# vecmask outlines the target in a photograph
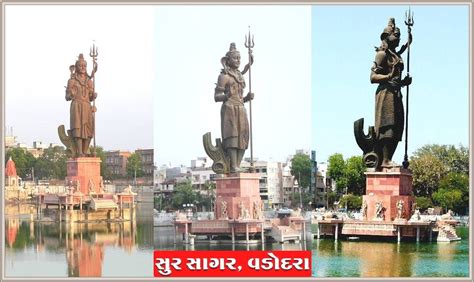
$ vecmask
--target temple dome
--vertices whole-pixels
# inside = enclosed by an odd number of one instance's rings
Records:
[[[7,176],[13,177],[17,176],[16,167],[14,162],[11,157],[10,157],[6,164],[5,173],[6,176],[9,177]]]

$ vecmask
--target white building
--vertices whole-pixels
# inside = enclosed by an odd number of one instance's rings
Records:
[[[320,163],[318,163],[318,172],[322,173],[321,174],[322,180],[326,188],[327,187],[328,188],[328,192],[337,190],[336,189],[336,183],[329,177],[327,172],[328,170],[328,164],[324,162]]]
[[[260,195],[263,202],[266,208],[271,208],[283,206],[283,164],[280,162],[271,162],[254,160],[254,164],[255,172],[260,174],[260,179],[259,183],[260,189]],[[249,159],[247,159],[241,163],[241,167],[245,169],[250,167]]]
[[[212,165],[212,160],[208,157],[198,157],[197,159],[193,160],[191,160],[191,169],[200,168],[210,168]]]

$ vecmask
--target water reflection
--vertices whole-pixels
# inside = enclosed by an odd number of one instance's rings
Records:
[[[419,243],[413,242],[403,242],[399,244],[395,242],[341,241],[336,241],[329,239],[322,239],[313,241],[313,276],[320,277],[439,277],[456,277],[469,275],[469,257],[467,236],[461,241],[448,243],[426,242]]]
[[[395,242],[371,241],[351,241],[327,239],[308,241],[306,245],[302,242],[281,244],[267,242],[264,247],[265,250],[302,250],[307,248],[313,252],[313,276],[318,277],[449,277],[469,276],[469,252],[467,228],[461,228],[458,233],[464,240],[450,243],[424,242],[419,243],[407,241],[399,243]],[[157,227],[154,232],[154,242],[156,250],[262,250],[261,244],[251,245],[214,244],[209,242],[200,242],[192,246],[183,244],[179,234],[175,236],[174,227]]]
[[[152,277],[152,269],[149,265],[152,257],[153,245],[153,227],[152,208],[142,205],[137,205],[137,220],[118,223],[80,223],[37,222],[30,220],[28,215],[22,214],[16,216],[8,214],[5,221],[6,233],[5,241],[6,251],[5,259],[6,271],[6,277],[37,277],[41,276],[48,277],[98,277],[109,276]],[[8,211],[18,211],[15,207]]]

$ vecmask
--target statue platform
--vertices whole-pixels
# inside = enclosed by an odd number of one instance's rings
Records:
[[[259,219],[263,218],[262,203],[260,196],[259,183],[260,176],[255,173],[233,173],[235,174],[220,175],[222,176],[215,179],[216,183],[216,201],[215,218],[220,219],[232,219],[236,220],[245,219]]]
[[[102,177],[100,174],[100,165],[101,161],[100,158],[94,157],[81,157],[77,158],[67,159],[67,172],[66,183],[77,186],[78,185],[79,191],[88,196],[91,192],[97,194],[103,193],[102,188]]]
[[[366,172],[366,195],[363,196],[363,202],[365,202],[367,206],[366,217],[365,219],[371,221],[378,221],[391,222],[398,219],[409,219],[411,215],[413,203],[416,201],[412,195],[412,174],[410,170],[399,167],[395,167],[393,168],[385,168],[380,172]],[[382,216],[377,217],[376,206],[377,202],[382,203]],[[401,216],[398,215],[397,203],[401,200],[403,201],[403,206]]]

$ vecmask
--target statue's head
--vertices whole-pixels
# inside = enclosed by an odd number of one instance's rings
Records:
[[[75,64],[76,73],[85,74],[87,70],[87,63],[84,58],[83,53],[79,54],[78,59]]]
[[[397,47],[399,45],[400,39],[400,30],[395,24],[395,19],[393,18],[389,18],[389,21],[387,25],[384,29],[380,36],[381,40],[387,42],[388,45],[393,47]]]
[[[240,65],[240,53],[236,48],[235,43],[231,43],[230,46],[229,50],[226,54],[226,56],[222,59],[225,59],[226,66],[230,67],[231,68],[238,68]]]

